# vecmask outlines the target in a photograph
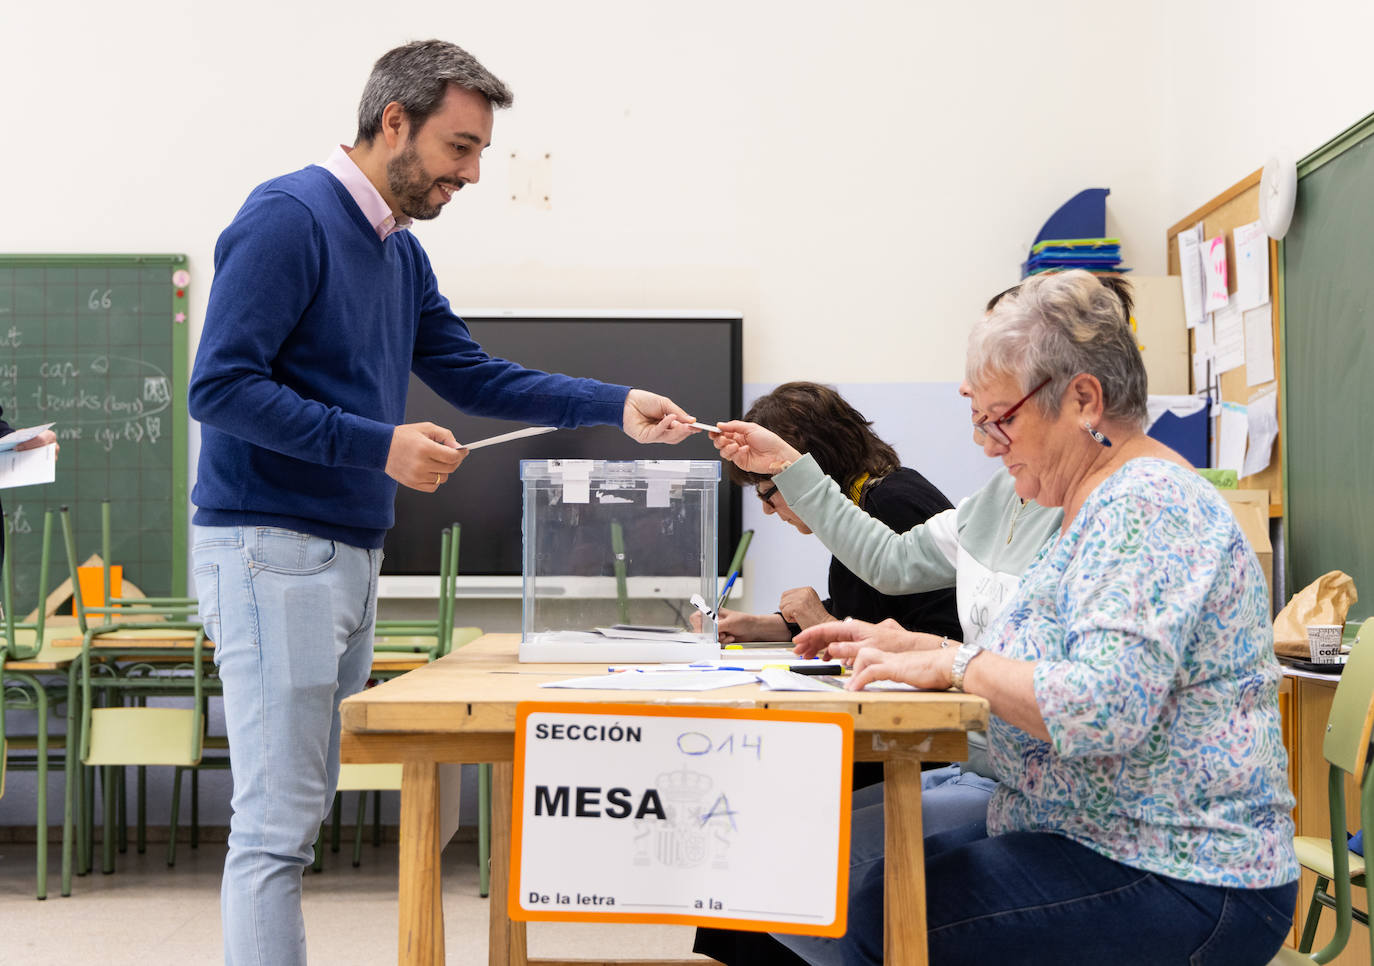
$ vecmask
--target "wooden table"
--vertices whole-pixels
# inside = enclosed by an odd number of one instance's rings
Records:
[[[520,665],[516,659],[518,635],[488,635],[439,660],[345,700],[342,705],[342,761],[365,763],[401,762],[403,766],[399,891],[400,895],[398,963],[431,966],[445,962],[440,870],[438,764],[493,762],[489,963],[504,966],[571,964],[573,960],[528,960],[525,925],[507,917],[516,704],[522,701],[680,703],[686,699],[697,705],[805,710],[846,711],[854,717],[854,759],[885,761],[886,876],[884,962],[896,966],[927,963],[920,781],[921,760],[961,760],[967,756],[966,732],[986,728],[989,707],[983,699],[955,692],[763,692],[756,684],[689,694],[620,691],[540,690],[539,683],[570,674],[596,674],[596,665]]]
[[[182,629],[145,629],[138,631],[119,631],[95,637],[92,641],[92,647],[101,650],[118,650],[122,648],[165,648],[178,652],[190,649],[194,642],[195,632]],[[429,663],[429,654],[419,651],[379,651],[374,651],[372,669],[373,673],[398,673],[415,669]],[[63,650],[82,648],[83,640],[82,636],[67,636],[52,640],[44,652],[67,661],[73,660],[78,655],[62,654]],[[207,638],[203,642],[203,649],[208,657],[214,651],[214,642]]]

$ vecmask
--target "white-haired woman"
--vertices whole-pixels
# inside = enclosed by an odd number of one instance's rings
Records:
[[[1268,591],[1259,564],[1225,502],[1176,453],[1144,435],[1146,372],[1115,294],[1088,273],[1076,271],[1030,278],[974,327],[965,370],[986,451],[1004,461],[1022,498],[1065,509],[1062,528],[1026,571],[1016,593],[976,645],[941,648],[935,638],[863,625],[832,623],[810,628],[799,639],[854,661],[853,689],[884,678],[934,690],[956,686],[990,702],[989,755],[1001,782],[989,805],[986,838],[956,830],[926,839],[926,881],[931,962],[1267,964],[1291,926],[1298,873],[1277,701],[1279,670],[1273,654]],[[882,839],[855,825],[848,934],[842,940],[779,937],[813,963],[879,963],[882,943]],[[720,447],[727,458],[766,461],[740,432]]]

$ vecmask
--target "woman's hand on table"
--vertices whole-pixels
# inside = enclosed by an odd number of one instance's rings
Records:
[[[863,648],[867,647],[892,653],[920,650],[940,650],[943,638],[923,633],[909,631],[890,618],[876,624],[850,619],[821,624],[805,629],[795,640],[795,651],[808,658],[824,652],[829,658],[840,659],[849,665]]]
[[[952,685],[952,667],[954,659],[954,648],[922,649],[896,653],[872,647],[863,647],[853,660],[854,673],[846,679],[846,689],[853,691],[861,690],[874,681],[889,680],[928,690],[948,690]]]

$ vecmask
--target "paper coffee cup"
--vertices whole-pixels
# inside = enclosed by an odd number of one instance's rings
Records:
[[[1307,630],[1311,663],[1337,663],[1339,659],[1343,624],[1323,624],[1321,625],[1308,625]]]

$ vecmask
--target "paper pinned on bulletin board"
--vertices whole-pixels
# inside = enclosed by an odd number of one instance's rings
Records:
[[[1241,476],[1251,476],[1265,470],[1270,464],[1273,446],[1278,434],[1277,397],[1276,386],[1272,385],[1251,398],[1246,410],[1248,427],[1248,443]]]
[[[1243,313],[1245,333],[1245,352],[1247,371],[1248,386],[1262,385],[1275,379],[1273,343],[1272,307],[1268,302]]]
[[[1259,221],[1235,228],[1234,233],[1237,283],[1236,300],[1240,312],[1249,311],[1270,301],[1269,280],[1269,238]]]
[[[1244,463],[1248,433],[1248,419],[1246,406],[1230,401],[1222,403],[1219,424],[1217,458],[1213,468],[1224,469],[1235,469],[1239,475]]]
[[[1213,322],[1211,315],[1205,315],[1203,322],[1194,327],[1193,374],[1193,384],[1195,391],[1204,392],[1209,388],[1209,384],[1215,375],[1213,364],[1214,356]]]
[[[1233,306],[1227,304],[1213,313],[1214,362],[1213,373],[1219,375],[1241,367],[1246,364],[1243,318],[1241,312]]]
[[[1221,234],[1204,242],[1204,275],[1206,290],[1205,308],[1209,311],[1214,311],[1227,305],[1229,300],[1228,287],[1228,273],[1226,255],[1225,235]]]
[[[1203,274],[1201,244],[1202,228],[1200,224],[1191,229],[1181,231],[1177,237],[1186,323],[1190,329],[1207,320],[1205,304],[1205,285]]]

